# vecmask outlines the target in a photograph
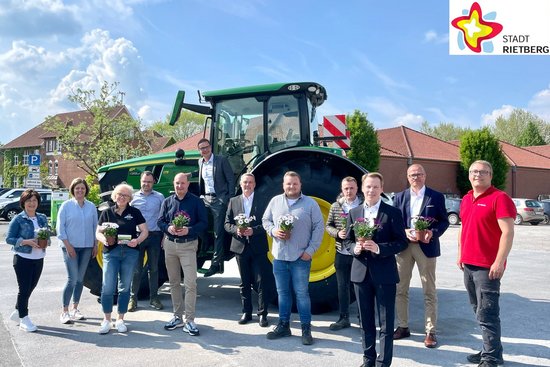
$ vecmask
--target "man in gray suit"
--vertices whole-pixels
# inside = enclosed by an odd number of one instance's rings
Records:
[[[243,314],[238,323],[245,324],[252,320],[252,289],[256,287],[258,295],[258,308],[259,324],[262,328],[268,326],[267,314],[274,284],[273,276],[267,255],[268,249],[268,244],[265,230],[262,226],[262,216],[265,209],[265,202],[259,197],[254,195],[255,181],[254,174],[246,173],[240,177],[240,186],[243,194],[230,199],[225,219],[224,229],[232,235],[230,250],[236,254],[236,258],[241,278],[240,290]],[[236,218],[239,215],[244,215],[243,219]],[[245,218],[251,220],[247,224]],[[239,225],[238,221],[244,222]]]
[[[208,277],[218,273],[223,273],[224,249],[224,218],[228,202],[234,191],[234,174],[228,161],[224,156],[212,154],[211,142],[204,138],[198,141],[198,149],[202,157],[198,162],[199,166],[199,182],[200,194],[207,209],[210,211],[213,218],[213,225],[215,242],[214,245],[214,253],[210,269],[203,276]]]

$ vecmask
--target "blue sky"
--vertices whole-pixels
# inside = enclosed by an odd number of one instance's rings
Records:
[[[188,0],[2,0],[0,6],[0,142],[6,143],[43,121],[46,116],[79,109],[67,101],[68,92],[77,88],[96,89],[103,80],[120,82],[120,89],[125,92],[125,102],[135,117],[140,117],[146,123],[162,119],[169,114],[178,89],[186,90],[187,102],[197,103],[196,90],[210,90],[275,82],[316,81],[327,87],[328,99],[319,115],[348,114],[358,109],[366,113],[377,129],[404,125],[418,130],[424,119],[434,125],[444,121],[475,128],[492,123],[500,115],[506,116],[515,108],[523,108],[550,122],[550,56],[449,56],[449,6],[447,0],[397,1],[382,2],[367,0],[348,1]]]

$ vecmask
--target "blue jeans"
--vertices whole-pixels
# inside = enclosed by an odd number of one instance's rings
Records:
[[[92,251],[92,247],[80,248],[74,248],[76,255],[74,258],[69,256],[65,247],[63,247],[62,250],[68,277],[67,282],[64,288],[62,298],[63,307],[68,307],[72,296],[72,300],[73,304],[78,304],[80,300],[83,288],[83,280],[91,257]]]
[[[101,299],[102,309],[104,313],[111,313],[113,308],[113,298],[118,282],[118,314],[124,314],[127,312],[130,295],[130,288],[134,269],[139,255],[139,251],[128,247],[124,245],[119,245],[108,252],[103,252],[103,281],[101,295]]]
[[[301,324],[311,324],[311,304],[309,294],[309,277],[311,265],[311,261],[305,261],[299,258],[294,261],[273,260],[273,271],[275,279],[278,296],[279,310],[279,320],[285,322],[289,322],[291,313],[292,303],[293,302],[291,290],[293,289],[296,297],[297,306]]]
[[[489,269],[465,264],[464,269],[464,281],[466,289],[468,293],[469,299],[481,330],[483,342],[483,347],[481,353],[481,360],[495,362],[502,361],[503,348],[501,342],[501,327],[499,313],[500,279],[489,279]]]

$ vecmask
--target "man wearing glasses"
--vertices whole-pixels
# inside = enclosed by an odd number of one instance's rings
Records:
[[[411,187],[395,195],[394,206],[401,210],[403,220],[407,228],[406,233],[409,243],[406,249],[396,255],[398,269],[400,281],[397,286],[396,301],[396,309],[398,326],[393,335],[394,340],[410,337],[409,322],[409,288],[413,269],[416,262],[424,293],[425,325],[425,336],[424,343],[426,348],[433,348],[437,347],[436,329],[437,317],[436,260],[441,254],[439,237],[445,232],[449,225],[445,204],[444,195],[430,188],[425,186],[426,178],[426,172],[421,164],[412,164],[407,171],[407,179]],[[415,221],[418,216],[435,219],[426,232],[426,238],[416,240]]]
[[[503,363],[503,350],[501,340],[501,329],[499,313],[500,280],[505,270],[507,258],[511,249],[514,235],[514,219],[516,215],[516,208],[510,197],[504,192],[495,188],[491,183],[493,172],[491,164],[487,161],[477,160],[469,167],[469,178],[472,188],[464,197],[461,203],[460,214],[462,226],[459,232],[459,238],[457,266],[464,272],[464,281],[467,292],[481,330],[483,344],[481,352],[467,356],[467,360],[472,363],[479,363],[478,367],[494,367]]]
[[[223,155],[213,155],[211,145],[208,139],[202,138],[198,143],[198,148],[202,158],[198,160],[199,168],[198,172],[200,193],[206,207],[211,213],[213,219],[214,239],[214,253],[210,267],[203,277],[209,277],[217,273],[223,273],[224,249],[224,238],[225,234],[224,225],[225,214],[230,197],[234,195],[234,174],[229,162]]]

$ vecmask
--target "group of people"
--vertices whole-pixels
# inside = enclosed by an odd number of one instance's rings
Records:
[[[222,156],[212,154],[210,141],[203,139],[197,144],[202,156],[198,169],[200,197],[189,192],[189,174],[179,172],[174,178],[174,193],[167,198],[153,189],[154,177],[150,171],[143,172],[140,179],[141,189],[136,193],[127,183],[116,186],[111,195],[114,205],[101,213],[98,220],[95,206],[85,198],[90,190],[85,180],[77,178],[69,185],[72,198],[60,206],[56,227],[68,275],[62,296],[61,323],[68,323],[85,318],[78,308],[88,261],[98,253],[98,241],[103,244],[103,273],[101,305],[104,316],[98,333],[107,334],[113,326],[120,332],[126,332],[125,313],[136,311],[145,254],[148,259],[150,306],[160,310],[163,306],[158,296],[158,263],[161,245],[164,250],[174,317],[163,326],[168,330],[179,328],[193,336],[200,335],[195,320],[197,266],[196,255],[201,237],[208,227],[208,210],[213,216],[215,241],[213,262],[205,277],[223,272],[223,235],[231,235],[230,250],[235,254],[241,278],[242,315],[237,323],[245,324],[251,321],[253,312],[252,291],[258,292],[257,316],[260,327],[268,327],[268,305],[276,290],[279,312],[278,323],[267,335],[268,340],[291,336],[290,322],[293,297],[296,301],[302,332],[302,345],[313,344],[311,329],[311,304],[308,289],[312,257],[320,246],[325,230],[336,240],[335,266],[338,289],[339,319],[330,325],[331,331],[350,327],[350,293],[352,285],[357,301],[363,346],[363,366],[391,366],[394,340],[409,337],[409,287],[414,265],[418,268],[424,295],[425,315],[425,346],[432,349],[438,345],[437,326],[436,258],[441,254],[439,238],[449,226],[443,194],[425,186],[426,172],[420,164],[413,164],[406,170],[410,187],[395,196],[393,206],[381,201],[385,178],[378,172],[366,173],[361,180],[361,193],[356,179],[348,176],[342,180],[340,197],[331,206],[326,223],[315,200],[301,192],[301,177],[294,171],[285,172],[282,183],[283,193],[272,198],[255,197],[255,176],[249,172],[240,176],[241,194],[231,198],[234,176],[228,161]],[[479,353],[468,356],[468,360],[481,366],[494,366],[503,363],[498,300],[500,284],[513,238],[515,207],[509,196],[491,185],[492,169],[490,162],[476,161],[470,167],[469,174],[472,190],[464,197],[461,207],[462,225],[458,242],[458,266],[464,273],[464,282],[483,335],[483,347]],[[11,221],[6,239],[15,252],[13,263],[19,288],[16,306],[11,318],[19,321],[20,329],[33,332],[37,329],[28,316],[28,300],[39,280],[46,251],[37,244],[35,231],[48,225],[46,216],[36,212],[41,196],[30,188],[20,198],[22,212]],[[417,218],[430,218],[430,226],[420,238],[415,230]],[[370,236],[358,236],[355,229],[360,221],[375,227]],[[379,354],[376,350],[375,309],[379,320]],[[267,257],[268,249],[267,235],[272,238],[272,271]],[[111,317],[116,294],[118,315],[113,325]],[[114,242],[108,234],[110,227],[117,227]],[[183,225],[176,225],[175,218],[185,216]],[[181,286],[182,270],[185,296]]]

